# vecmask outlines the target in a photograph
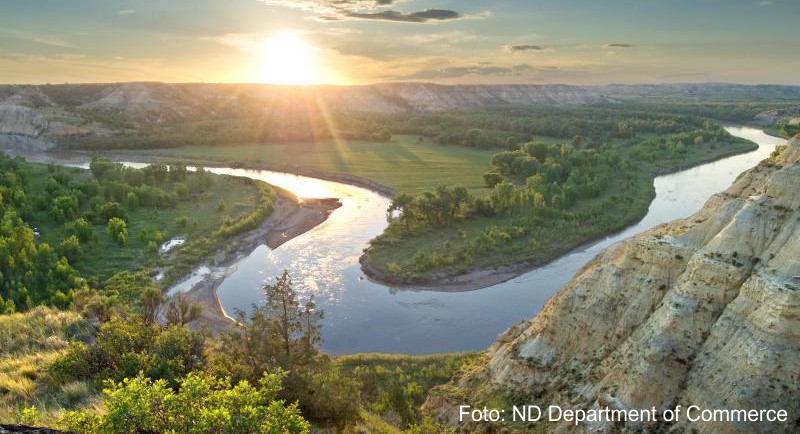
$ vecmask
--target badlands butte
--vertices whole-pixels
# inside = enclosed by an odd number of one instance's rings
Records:
[[[458,423],[458,405],[467,404],[504,408],[517,404],[558,405],[571,408],[662,409],[694,405],[707,409],[785,409],[789,415],[787,423],[681,422],[674,424],[584,424],[578,428],[568,423],[493,427],[499,432],[529,431],[536,432],[617,432],[794,433],[800,429],[800,253],[800,135],[756,167],[742,174],[729,189],[710,198],[702,209],[691,217],[661,225],[606,249],[582,269],[533,319],[516,325],[504,332],[479,362],[463,370],[452,382],[431,392],[425,406],[427,412],[464,432],[489,430],[485,424]]]

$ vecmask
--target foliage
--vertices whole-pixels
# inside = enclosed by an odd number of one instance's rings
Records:
[[[116,242],[121,246],[125,246],[127,243],[127,237],[128,233],[126,221],[122,219],[117,217],[111,217],[108,221],[108,226],[107,224],[108,231],[112,238]]]
[[[68,257],[76,258],[79,252],[73,240],[56,244],[61,249],[61,254],[49,244],[37,241],[35,232],[26,222],[37,206],[32,199],[37,193],[41,198],[49,193],[33,190],[30,169],[23,159],[11,159],[0,154],[0,170],[3,174],[0,180],[0,313],[27,309],[40,304],[45,304],[66,307],[75,291],[83,288],[85,284],[78,272],[70,263]],[[53,177],[46,178],[59,185],[58,189],[52,191],[58,197],[62,197],[61,186]],[[70,213],[77,197],[73,194],[68,201]],[[44,200],[45,207],[48,201]]]
[[[93,159],[88,170],[34,164],[0,155],[0,252],[0,313],[27,309],[41,304],[65,307],[79,294],[86,294],[89,286],[97,287],[99,281],[122,269],[161,265],[166,260],[158,255],[158,245],[163,241],[165,231],[184,232],[187,243],[172,253],[175,260],[165,264],[168,281],[174,281],[194,265],[223,246],[227,239],[254,227],[272,212],[275,194],[267,184],[243,178],[217,177],[200,168],[190,173],[183,164],[157,164],[138,169],[100,158]],[[237,201],[221,214],[214,203],[223,197],[230,197]],[[191,225],[177,217],[191,214],[193,218]]]
[[[132,434],[137,433],[198,433],[220,432],[236,434],[263,433],[308,433],[309,425],[300,414],[295,404],[288,406],[277,398],[281,382],[281,375],[265,373],[255,385],[243,380],[233,385],[227,380],[200,373],[191,373],[179,382],[176,392],[163,380],[154,381],[142,375],[116,382],[110,381],[103,391],[105,410],[101,415],[90,412],[67,412],[60,423],[66,429],[84,433]]]
[[[239,322],[246,325],[240,330],[227,333],[222,337],[210,370],[224,376],[254,381],[262,372],[280,370],[286,371],[285,387],[278,395],[290,402],[298,401],[303,414],[312,421],[325,425],[341,425],[357,419],[359,406],[357,385],[348,378],[340,375],[327,356],[319,352],[316,346],[320,341],[320,331],[319,320],[323,317],[310,298],[303,306],[299,302],[288,273],[284,272],[274,283],[263,286],[267,301],[264,306],[255,306],[247,318],[239,312]]]
[[[791,138],[800,133],[800,123],[794,123],[794,124],[786,122],[780,122],[777,126],[777,132],[782,136],[787,138]]]
[[[164,328],[137,318],[127,320],[115,317],[102,325],[96,339],[91,344],[79,343],[71,343],[67,352],[50,366],[51,377],[56,381],[77,380],[101,381],[108,379],[116,381],[134,377],[141,372],[150,379],[162,379],[172,386],[178,384],[178,379],[195,370],[204,367],[206,358],[203,349],[203,336],[176,325]]]
[[[421,422],[422,418],[418,410],[423,403],[430,389],[449,381],[466,360],[471,360],[472,355],[458,354],[423,356],[390,355],[376,354],[357,354],[337,357],[335,363],[341,370],[343,374],[356,380],[361,384],[361,399],[365,408],[369,411],[395,423],[399,426],[404,427]]]
[[[491,267],[518,263],[541,264],[584,242],[624,227],[642,216],[654,194],[652,180],[655,175],[752,148],[752,144],[732,137],[721,127],[706,119],[690,115],[639,109],[624,104],[619,107],[504,108],[492,112],[444,113],[422,119],[410,114],[407,128],[394,128],[405,133],[440,134],[461,128],[464,133],[436,139],[462,146],[506,147],[491,158],[492,170],[483,174],[487,192],[477,197],[460,186],[443,186],[416,196],[401,194],[394,198],[386,214],[390,224],[384,233],[372,240],[366,256],[370,263],[393,278],[411,282],[428,280],[432,277],[457,275],[479,267]],[[470,125],[482,125],[482,130],[468,129]],[[549,136],[530,140],[536,133]],[[439,128],[428,131],[426,125]]]

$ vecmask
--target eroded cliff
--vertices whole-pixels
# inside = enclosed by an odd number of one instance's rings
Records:
[[[680,423],[667,426],[628,424],[630,429],[744,433],[798,432],[800,412],[800,249],[800,135],[780,153],[740,176],[729,189],[710,198],[700,212],[686,219],[664,224],[606,249],[580,271],[533,319],[510,328],[489,350],[483,364],[466,372],[453,384],[428,398],[427,409],[442,420],[455,424],[453,406],[460,401],[481,401],[498,393],[522,398],[520,402],[556,403],[581,408],[668,408],[677,404],[713,409],[738,408],[771,408],[788,410],[788,423]],[[599,423],[582,425],[583,431],[616,432],[622,427]],[[572,432],[575,426],[548,424],[546,430]]]

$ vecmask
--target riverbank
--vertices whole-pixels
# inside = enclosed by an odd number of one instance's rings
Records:
[[[489,287],[506,282],[529,272],[545,266],[561,257],[585,250],[605,239],[619,234],[641,221],[647,209],[637,221],[629,224],[625,224],[623,228],[597,237],[570,248],[564,252],[553,255],[553,259],[547,261],[534,263],[526,262],[508,265],[475,269],[462,274],[435,276],[422,282],[407,280],[390,275],[377,268],[368,261],[366,253],[360,256],[359,261],[363,272],[373,282],[411,290],[445,292],[469,292]]]
[[[392,274],[388,270],[375,265],[370,246],[359,259],[363,273],[373,282],[411,290],[450,292],[461,292],[472,291],[503,283],[534,270],[545,266],[562,257],[588,248],[604,240],[615,236],[640,223],[648,213],[649,207],[656,195],[652,186],[657,177],[675,174],[690,169],[752,152],[759,148],[758,144],[744,139],[738,138],[729,144],[730,148],[717,150],[713,155],[698,155],[690,162],[673,164],[669,167],[650,167],[646,170],[650,185],[647,201],[632,201],[625,219],[618,220],[618,225],[605,232],[585,237],[574,237],[572,233],[547,246],[545,254],[534,258],[527,258],[508,264],[494,264],[466,270],[450,267],[410,276]]]
[[[236,322],[224,312],[216,292],[218,287],[236,268],[234,264],[262,244],[266,244],[269,248],[274,249],[295,237],[307,232],[327,220],[331,212],[342,205],[337,199],[309,199],[299,200],[290,193],[276,188],[279,192],[274,212],[257,228],[231,240],[232,251],[223,258],[216,258],[214,265],[209,266],[208,274],[184,293],[188,300],[199,304],[202,309],[198,319],[188,324],[192,329],[206,328],[214,335],[231,328]]]

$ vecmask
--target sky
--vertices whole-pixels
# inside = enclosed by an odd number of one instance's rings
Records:
[[[579,84],[690,82],[728,82],[754,84],[800,84],[800,49],[796,23],[800,16],[800,0],[448,0],[444,1],[394,0],[0,0],[0,83],[55,83],[143,81],[186,82],[258,82],[300,84],[362,84],[397,81],[419,81],[451,84],[552,83]]]

